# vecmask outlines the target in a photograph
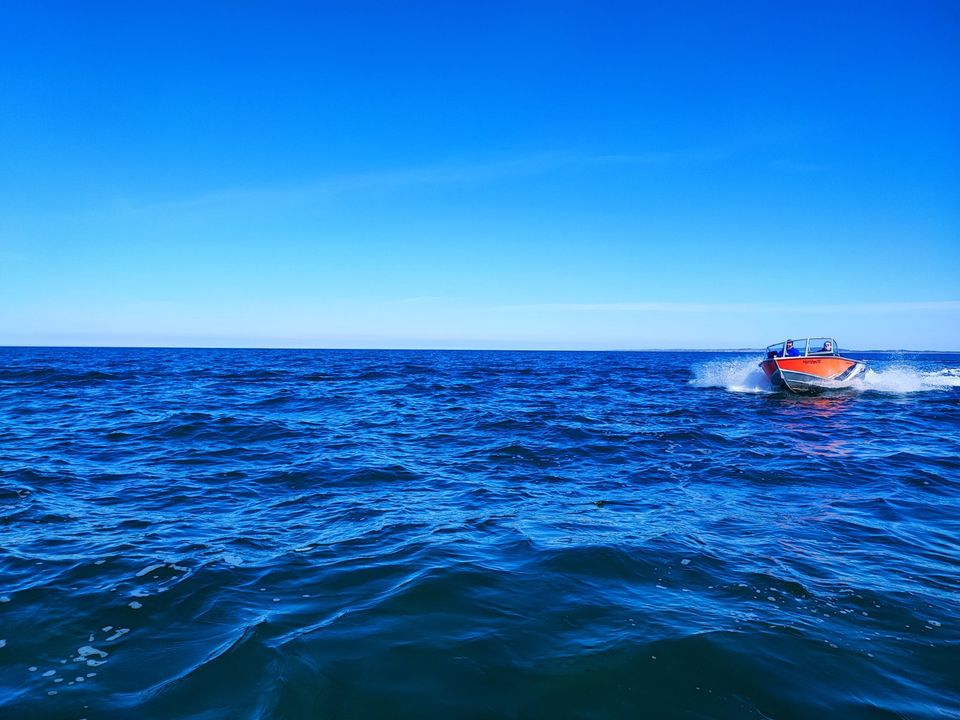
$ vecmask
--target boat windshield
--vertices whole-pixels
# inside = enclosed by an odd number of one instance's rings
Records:
[[[838,355],[836,344],[832,338],[826,337],[813,337],[809,339],[809,350],[808,354],[813,355]]]
[[[810,337],[793,339],[774,344],[767,347],[767,358],[798,356],[832,356],[839,355],[837,345],[833,338],[825,337]]]

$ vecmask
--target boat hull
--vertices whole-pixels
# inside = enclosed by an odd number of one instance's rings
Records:
[[[847,387],[866,371],[865,363],[838,356],[827,357],[795,357],[769,358],[759,364],[774,387],[782,387],[794,393],[807,393]]]

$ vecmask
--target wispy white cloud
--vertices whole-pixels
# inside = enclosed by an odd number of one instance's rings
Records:
[[[835,168],[832,163],[809,161],[787,158],[781,158],[770,161],[769,166],[775,170],[793,174],[820,173],[831,171]]]
[[[589,303],[550,303],[498,306],[499,310],[512,311],[580,312],[588,313],[605,312],[714,313],[865,313],[917,311],[960,311],[960,300],[944,300],[940,301],[925,301],[813,304],[753,303],[699,303],[665,302]]]
[[[437,163],[404,168],[389,168],[330,175],[305,183],[270,186],[242,186],[220,189],[190,197],[166,202],[141,205],[135,209],[142,211],[198,209],[225,205],[274,204],[296,205],[314,203],[349,194],[406,190],[434,186],[438,187],[489,183],[514,178],[541,175],[580,168],[598,168],[618,166],[658,166],[685,165],[716,162],[733,154],[741,148],[741,142],[699,148],[631,153],[603,153],[547,152],[484,162],[450,163]]]
[[[433,305],[458,301],[460,299],[453,296],[443,296],[423,295],[396,299],[386,302],[390,305]]]

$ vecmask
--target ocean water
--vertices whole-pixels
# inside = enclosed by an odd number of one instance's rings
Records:
[[[872,355],[864,382],[847,392],[803,398],[769,391],[752,354],[295,351],[0,348],[0,718],[957,718],[960,713],[960,355]]]

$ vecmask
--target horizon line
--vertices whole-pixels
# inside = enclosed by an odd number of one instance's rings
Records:
[[[761,353],[766,351],[766,347],[699,348],[689,347],[623,348],[592,348],[474,347],[417,347],[281,346],[252,346],[178,345],[72,345],[0,344],[0,350],[17,349],[88,349],[93,350],[120,349],[143,350],[233,350],[298,351],[375,352],[556,352],[585,352],[598,353],[621,352],[692,352]],[[852,353],[906,353],[929,354],[960,354],[960,350],[893,348],[851,349],[843,350]]]

